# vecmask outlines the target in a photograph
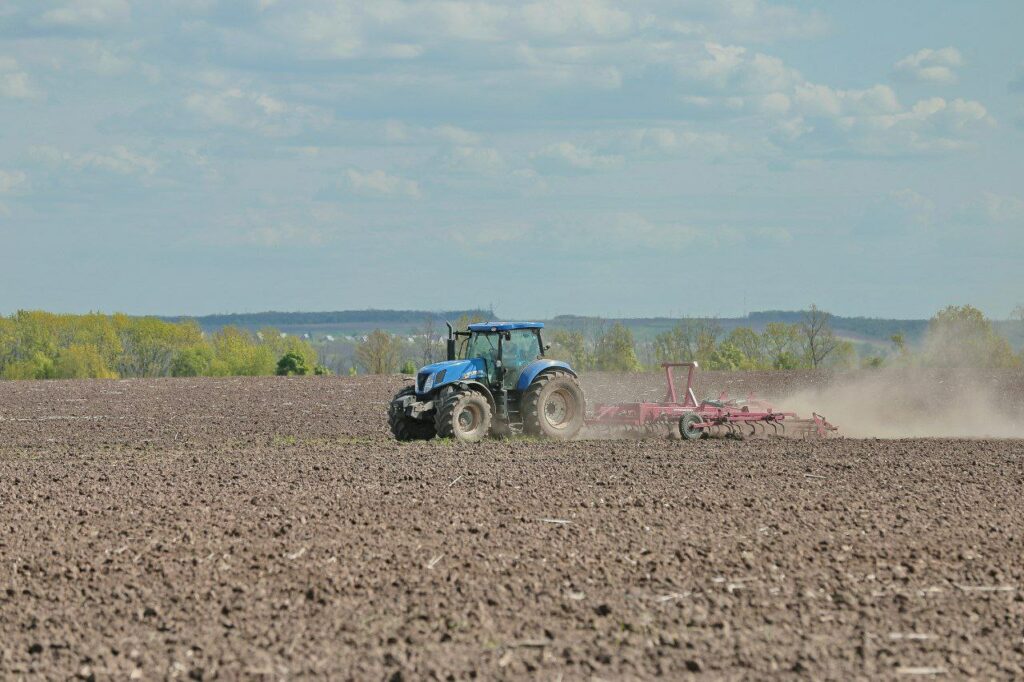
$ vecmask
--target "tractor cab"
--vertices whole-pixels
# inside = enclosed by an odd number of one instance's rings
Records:
[[[525,367],[542,358],[545,350],[541,335],[542,323],[492,323],[469,324],[467,332],[455,332],[456,343],[455,356],[449,360],[482,360],[483,378],[488,385],[502,384],[505,389],[514,388]]]

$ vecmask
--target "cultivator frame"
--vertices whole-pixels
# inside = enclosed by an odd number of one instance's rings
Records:
[[[641,435],[678,424],[680,433],[684,439],[712,436],[722,436],[742,439],[753,436],[774,436],[812,439],[824,438],[838,429],[816,412],[810,419],[802,419],[792,412],[776,411],[767,403],[749,396],[746,400],[729,400],[724,393],[716,400],[698,401],[693,390],[693,377],[698,366],[696,362],[661,363],[665,371],[667,386],[666,394],[662,402],[640,402],[596,405],[592,414],[588,415],[585,424],[594,429],[623,430]],[[677,392],[672,371],[676,367],[688,367],[686,388],[681,400]]]

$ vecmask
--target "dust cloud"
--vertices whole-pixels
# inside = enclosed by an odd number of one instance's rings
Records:
[[[916,368],[866,371],[838,374],[819,387],[798,391],[774,400],[780,409],[797,412],[801,417],[809,417],[812,411],[822,415],[839,428],[838,435],[856,438],[1024,438],[1024,374],[1015,371],[997,370],[945,370]]]

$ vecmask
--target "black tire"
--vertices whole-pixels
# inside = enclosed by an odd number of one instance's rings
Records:
[[[411,386],[398,391],[389,406],[388,420],[390,429],[395,438],[400,441],[429,440],[435,436],[435,428],[433,422],[415,419],[406,415],[404,411],[404,404],[402,399],[410,395],[415,395],[415,388]]]
[[[436,410],[435,419],[435,430],[438,437],[455,439],[462,442],[478,442],[487,436],[491,428],[492,412],[487,398],[481,393],[467,389],[450,391],[439,397],[440,403]]]
[[[523,395],[522,402],[523,430],[527,435],[562,440],[567,440],[576,436],[584,424],[585,406],[584,394],[575,376],[563,371],[551,371],[543,374],[536,378]]]
[[[699,439],[705,435],[704,429],[694,427],[694,425],[703,421],[702,417],[696,413],[691,412],[683,415],[679,421],[679,430],[681,437],[685,440],[695,440]]]

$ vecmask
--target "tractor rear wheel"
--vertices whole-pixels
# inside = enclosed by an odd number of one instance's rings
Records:
[[[542,374],[536,379],[523,394],[522,401],[523,429],[527,435],[563,440],[568,440],[577,435],[584,423],[585,403],[583,392],[575,376],[563,371],[555,371]]]
[[[415,388],[411,386],[403,389],[396,394],[389,406],[388,419],[390,429],[395,438],[400,441],[429,440],[435,436],[434,424],[428,421],[418,420],[406,415],[404,410],[405,404],[404,398],[411,395],[415,395]]]
[[[691,412],[683,415],[679,421],[679,430],[681,437],[685,440],[694,440],[699,439],[705,435],[703,429],[694,426],[702,421],[702,417],[696,413]]]
[[[463,389],[451,391],[439,398],[440,403],[435,415],[435,429],[439,438],[453,438],[462,442],[478,442],[487,436],[491,428],[492,412],[487,398],[482,394],[473,390]]]

